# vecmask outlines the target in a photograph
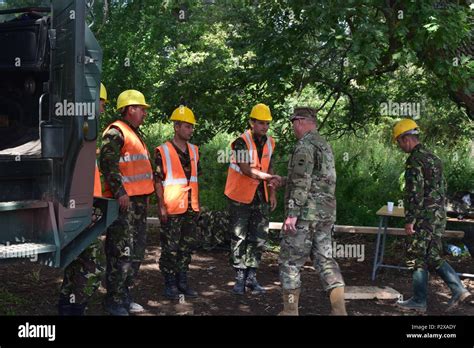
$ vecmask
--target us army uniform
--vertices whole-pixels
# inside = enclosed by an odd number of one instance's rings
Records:
[[[107,259],[106,277],[107,295],[107,300],[119,305],[127,305],[130,300],[129,288],[133,285],[133,281],[139,269],[145,253],[146,241],[146,226],[148,195],[130,196],[130,206],[127,212],[120,211],[117,219],[108,229],[106,234],[105,251]],[[122,183],[122,176],[119,170],[120,153],[124,143],[124,138],[120,130],[111,127],[104,136],[102,146],[100,151],[99,166],[102,173],[115,199],[127,194]],[[141,133],[128,122],[122,119],[125,123],[133,129],[138,137],[143,140]]]
[[[297,217],[296,234],[292,234],[281,232],[281,237],[279,261],[280,269],[280,279],[283,289],[289,290],[301,288],[300,269],[310,255],[316,269],[320,276],[324,289],[328,291],[337,287],[344,287],[344,282],[338,265],[332,256],[332,243],[331,230],[336,218],[336,201],[335,194],[336,176],[333,153],[330,146],[315,130],[306,134],[297,142],[289,161],[285,193],[285,208],[286,216]]]

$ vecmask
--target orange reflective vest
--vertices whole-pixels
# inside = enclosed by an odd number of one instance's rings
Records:
[[[198,146],[187,143],[191,161],[191,176],[189,182],[183,169],[177,152],[173,145],[169,141],[157,147],[155,151],[159,151],[162,159],[165,178],[162,182],[164,193],[164,204],[168,214],[172,215],[185,213],[188,209],[189,203],[189,191],[191,195],[191,206],[193,210],[197,212],[200,210],[199,206],[198,183],[198,176],[197,172],[199,157]]]
[[[104,132],[103,135],[112,127],[118,127],[124,136],[124,144],[120,152],[119,169],[122,176],[122,183],[128,196],[134,196],[150,194],[154,191],[153,171],[151,166],[149,153],[146,146],[134,131],[125,122],[118,120],[109,125]],[[105,190],[103,194],[104,197],[111,197],[113,196],[107,181],[105,181]]]
[[[235,201],[248,204],[251,203],[254,198],[258,185],[259,187],[260,180],[254,179],[244,174],[234,159],[229,165],[227,179],[225,189],[225,195]],[[247,145],[248,157],[251,167],[267,173],[269,169],[271,157],[275,147],[275,143],[272,137],[268,136],[266,144],[264,146],[261,161],[259,158],[255,142],[254,141],[250,130],[248,130],[241,135],[241,137]],[[266,182],[264,182],[265,199],[268,203],[268,190]]]
[[[95,167],[94,186],[94,191],[93,196],[96,197],[101,197],[102,195],[102,187],[100,178],[100,174],[98,168],[97,161]]]

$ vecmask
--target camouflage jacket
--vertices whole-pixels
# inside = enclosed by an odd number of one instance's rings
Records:
[[[109,185],[114,198],[118,198],[126,193],[125,189],[122,182],[122,176],[119,169],[120,154],[124,143],[124,137],[121,131],[115,127],[111,127],[104,135],[99,157],[99,168],[105,180]],[[143,137],[139,130],[134,127],[128,122],[122,119],[121,120],[125,123],[130,126],[130,128],[134,130],[137,136],[144,142]]]
[[[443,168],[441,160],[430,152],[419,143],[412,151],[406,162],[405,177],[405,197],[404,201],[405,211],[405,222],[408,224],[414,224],[417,220],[420,221],[424,220],[432,224],[445,223],[446,215],[445,205],[446,183],[443,174]]]
[[[319,132],[315,129],[302,137],[296,144],[288,164],[288,175],[286,180],[285,201],[286,216],[290,216],[297,217],[302,220],[314,221],[315,220],[334,221],[336,217],[336,200],[335,196],[336,178],[335,164],[331,146],[320,136]]]

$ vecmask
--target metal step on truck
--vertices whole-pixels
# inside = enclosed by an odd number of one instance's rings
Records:
[[[94,174],[99,115],[99,97],[102,63],[102,51],[90,28],[85,24],[90,6],[85,0],[19,1],[0,0],[0,262],[14,261],[20,258],[27,258],[52,267],[65,267],[96,239],[118,216],[118,205],[116,200],[93,197]]]

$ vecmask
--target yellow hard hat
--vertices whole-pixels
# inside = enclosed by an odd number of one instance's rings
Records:
[[[146,103],[144,95],[140,92],[136,90],[125,90],[118,96],[117,101],[117,105],[116,110],[119,110],[127,106],[132,105],[139,105],[148,108],[151,106]]]
[[[255,118],[253,119],[264,121],[271,121],[272,119],[270,109],[267,105],[260,103],[253,107],[250,114],[250,118]]]
[[[189,123],[195,125],[196,123],[195,117],[193,112],[192,111],[192,110],[185,106],[181,105],[179,107],[174,110],[170,118],[171,121],[180,121]]]
[[[100,99],[105,100],[103,101],[108,102],[107,97],[107,92],[105,87],[101,82],[100,87]]]
[[[392,137],[392,141],[395,142],[399,136],[405,133],[410,132],[407,134],[419,134],[418,126],[414,120],[410,119],[402,119],[402,120],[396,123],[393,129]]]

